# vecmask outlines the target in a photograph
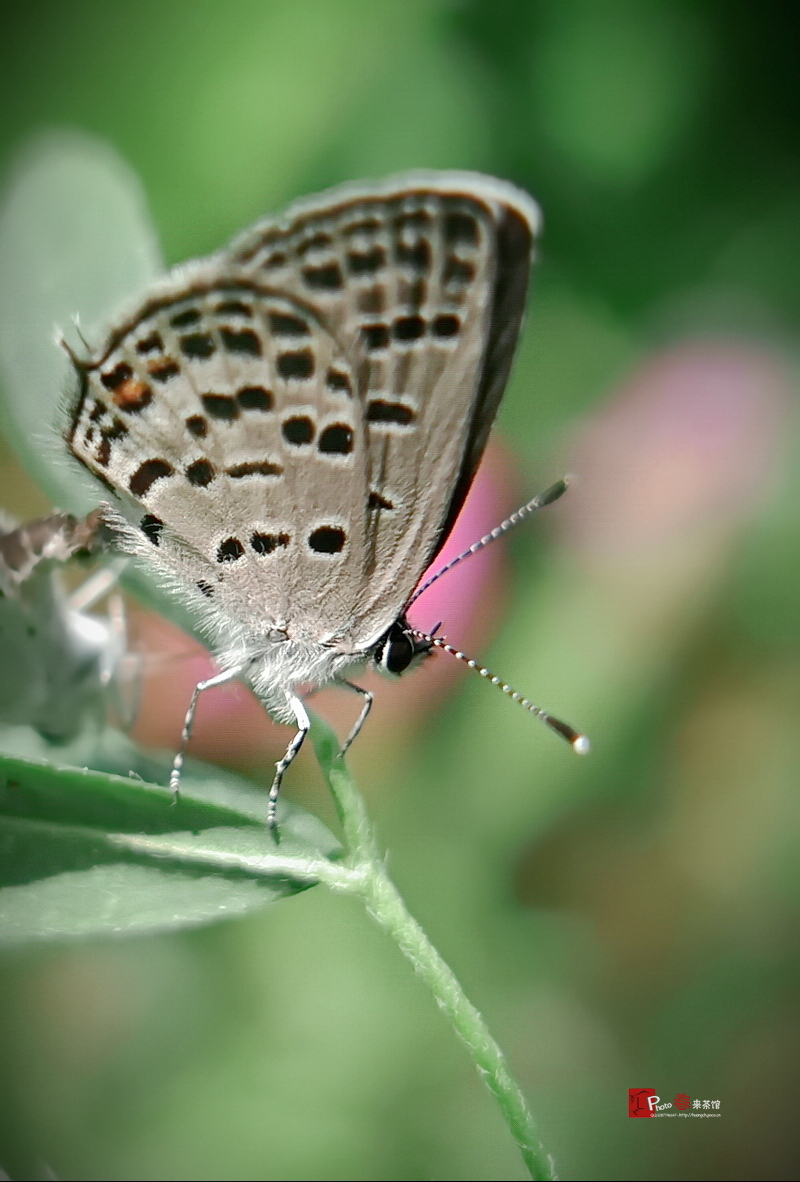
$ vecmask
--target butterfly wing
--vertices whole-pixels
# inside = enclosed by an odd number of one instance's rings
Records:
[[[84,368],[68,441],[75,455],[136,510],[132,516],[167,576],[233,621],[248,622],[252,632],[283,629],[291,636],[353,652],[365,652],[401,612],[422,572],[445,538],[471,482],[505,383],[522,316],[536,216],[532,202],[507,185],[459,174],[431,174],[365,188],[334,191],[293,207],[281,221],[263,223],[218,256],[175,273],[111,338]]]
[[[343,558],[360,572],[365,562],[360,547],[363,531],[352,524],[350,507],[367,503],[365,438],[352,394],[356,379],[337,345],[308,308],[249,282],[232,280],[228,263],[221,268],[213,261],[177,274],[113,334],[97,358],[82,369],[80,392],[68,438],[74,455],[117,494],[150,560],[177,591],[249,627],[251,635],[283,629],[319,642],[319,602],[341,600]],[[347,620],[337,609],[332,618]]]
[[[369,558],[361,585],[349,588],[363,635],[374,640],[400,613],[425,569],[443,544],[464,501],[484,449],[507,380],[524,311],[534,240],[539,224],[538,208],[525,193],[492,178],[466,173],[415,173],[393,178],[372,186],[347,186],[295,204],[280,221],[259,224],[232,244],[231,255],[249,274],[313,305],[321,322],[340,345],[356,374],[368,467],[368,501],[363,548]]]

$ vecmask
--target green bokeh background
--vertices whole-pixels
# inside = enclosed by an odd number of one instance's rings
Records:
[[[514,536],[511,609],[487,662],[591,733],[596,754],[580,762],[481,683],[465,684],[387,764],[363,736],[356,764],[402,891],[506,1049],[565,1179],[795,1178],[800,1015],[797,1006],[800,539],[794,407],[785,416],[786,447],[749,520],[704,562],[673,545],[658,587],[638,603],[635,574],[614,587],[612,553],[579,571],[544,523]],[[792,374],[800,308],[800,178],[795,6],[739,0],[248,0],[3,5],[0,150],[7,161],[30,132],[63,125],[105,136],[140,174],[169,263],[209,251],[261,214],[334,182],[411,167],[478,169],[512,179],[537,195],[547,226],[525,342],[497,427],[516,451],[522,484],[533,491],[560,474],[568,434],[608,404],[627,372],[657,350],[711,334],[768,352]],[[11,1176],[34,1176],[38,1159],[64,1178],[521,1178],[521,1166],[487,1095],[429,998],[387,941],[354,906],[315,889],[252,917],[190,933],[21,954],[1,967],[0,1103]],[[720,1120],[630,1121],[628,1087],[721,1100]],[[20,517],[34,517],[47,503],[4,453],[1,500]]]

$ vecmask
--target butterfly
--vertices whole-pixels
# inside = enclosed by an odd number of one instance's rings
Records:
[[[137,556],[194,614],[215,655],[221,673],[196,686],[183,729],[185,749],[200,692],[238,676],[248,681],[275,720],[298,728],[277,768],[270,795],[272,827],[281,779],[310,729],[302,692],[335,682],[362,695],[362,713],[343,749],[347,749],[368,715],[372,696],[347,676],[365,661],[398,675],[442,641],[412,629],[404,615],[421,577],[441,549],[469,491],[506,384],[523,317],[539,214],[531,197],[509,184],[476,173],[420,172],[334,189],[291,205],[280,218],[260,222],[214,256],[178,267],[146,296],[86,360],[73,357],[77,387],[66,441],[74,456],[109,488],[116,508],[104,510],[122,549]],[[178,790],[184,749],[176,757],[170,785]]]

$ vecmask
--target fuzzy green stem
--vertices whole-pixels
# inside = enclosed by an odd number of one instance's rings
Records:
[[[361,868],[381,861],[364,801],[347,770],[344,761],[339,755],[339,744],[337,738],[329,728],[314,715],[311,735],[316,755],[327,781],[337,809],[348,855],[348,864]]]
[[[480,1013],[466,997],[458,981],[417,922],[410,914],[401,896],[387,874],[374,837],[363,800],[338,753],[335,736],[315,719],[312,734],[316,752],[338,810],[348,850],[348,862],[351,872],[346,878],[327,877],[328,885],[342,892],[360,895],[373,917],[392,938],[426,984],[467,1049],[481,1077],[496,1100],[509,1130],[517,1144],[532,1179],[549,1181],[556,1177],[552,1159],[541,1144],[533,1117],[522,1093],[511,1074],[502,1052],[490,1033]]]
[[[501,1049],[492,1037],[481,1014],[469,1001],[454,974],[433,946],[420,926],[409,913],[401,896],[382,868],[373,866],[371,873],[365,877],[362,895],[371,914],[395,941],[430,990],[470,1054],[479,1073],[497,1102],[511,1134],[517,1143],[532,1179],[554,1179],[553,1164],[539,1140],[534,1120],[520,1089],[511,1075]]]

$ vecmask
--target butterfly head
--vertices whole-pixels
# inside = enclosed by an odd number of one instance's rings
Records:
[[[372,650],[372,657],[377,668],[390,675],[398,676],[407,670],[412,664],[428,655],[433,647],[432,639],[424,636],[412,629],[405,618],[400,616],[378,640]]]

